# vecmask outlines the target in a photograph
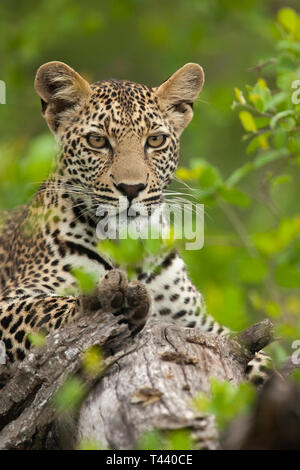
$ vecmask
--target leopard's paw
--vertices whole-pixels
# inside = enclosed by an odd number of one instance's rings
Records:
[[[115,315],[121,315],[128,322],[130,329],[141,329],[144,325],[150,314],[151,306],[151,298],[144,284],[138,281],[128,282],[126,274],[122,271],[117,269],[114,269],[105,274],[99,284],[97,293],[102,309]]]
[[[129,323],[134,326],[135,329],[143,327],[147,319],[151,314],[151,297],[146,287],[142,282],[136,281],[132,281],[128,284],[127,293],[128,313]]]
[[[122,271],[117,269],[112,270],[107,272],[104,276],[100,281],[98,286],[97,293],[102,309],[106,311],[117,315],[122,313],[122,309],[125,307],[126,301],[126,295],[128,286],[128,282],[126,274]]]

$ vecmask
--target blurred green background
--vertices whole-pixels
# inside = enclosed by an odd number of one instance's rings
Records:
[[[198,62],[203,66],[206,76],[205,87],[195,107],[195,118],[182,137],[181,165],[188,169],[191,163],[199,169],[200,178],[187,175],[187,181],[200,190],[199,202],[205,202],[205,246],[201,251],[184,253],[191,276],[206,298],[209,311],[221,322],[237,330],[267,315],[277,322],[281,333],[288,338],[300,338],[299,315],[300,311],[299,198],[300,150],[297,146],[298,116],[293,122],[279,118],[271,130],[270,119],[281,112],[289,111],[291,79],[299,77],[300,39],[291,25],[294,20],[287,15],[279,22],[278,13],[285,5],[297,9],[298,1],[265,0],[151,0],[87,0],[83,1],[73,0],[3,0],[0,5],[0,79],[7,83],[6,105],[0,105],[0,146],[1,162],[0,185],[0,209],[9,208],[26,201],[49,170],[55,150],[54,141],[40,114],[40,102],[33,88],[35,72],[42,63],[53,60],[65,61],[91,81],[112,77],[131,80],[154,86],[158,85],[186,62]],[[248,138],[259,137],[261,131],[242,124],[239,106],[251,112],[256,119],[267,118],[264,124],[268,144],[260,141],[252,153],[245,151],[249,141],[242,140],[246,129]],[[254,99],[247,97],[246,84],[253,86],[262,75],[266,81],[255,93],[262,94],[266,82],[272,95],[285,93],[285,98],[260,107]],[[234,172],[261,155],[266,155],[270,162],[258,164],[242,179],[227,180]],[[276,59],[262,69],[253,68],[270,58]],[[234,92],[235,88],[245,91],[246,103]],[[290,78],[282,85],[279,78],[285,74]],[[280,46],[282,40],[289,41],[288,47]],[[234,110],[231,105],[235,99],[238,103]],[[293,150],[288,146],[293,138]],[[269,156],[271,149],[278,153]]]

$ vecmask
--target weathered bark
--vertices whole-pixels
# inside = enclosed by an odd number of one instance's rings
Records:
[[[191,435],[195,440],[199,448],[215,449],[219,447],[219,438],[213,417],[202,416],[192,406],[192,399],[199,391],[210,392],[210,376],[236,384],[245,379],[245,368],[248,361],[252,358],[258,344],[268,342],[271,337],[272,324],[268,321],[262,322],[244,332],[248,339],[247,346],[252,348],[252,353],[243,345],[238,336],[232,339],[219,337],[174,325],[151,321],[135,340],[133,350],[119,359],[107,372],[82,405],[78,423],[78,439],[88,438],[99,442],[105,447],[121,449],[134,449],[144,432],[151,429],[166,430],[187,428],[191,430]]]
[[[200,448],[219,448],[219,438],[213,418],[200,416],[191,406],[191,399],[200,391],[208,391],[211,376],[237,384],[244,379],[245,366],[255,351],[270,340],[272,328],[270,322],[264,321],[232,339],[218,337],[182,327],[178,325],[150,320],[141,332],[133,336],[121,318],[101,311],[81,318],[79,322],[49,335],[45,347],[36,350],[14,371],[8,373],[2,365],[0,379],[6,383],[0,392],[0,449],[73,448],[84,438],[96,440],[103,446],[121,449],[135,449],[139,439],[144,432],[154,428],[162,430],[189,428]],[[58,416],[51,404],[51,399],[68,375],[79,373],[91,391],[83,403],[79,414]],[[96,380],[84,378],[81,368],[81,353],[92,345],[99,345],[106,353],[103,375]]]
[[[7,382],[0,391],[0,450],[14,448],[42,448],[46,443],[47,436],[56,417],[54,409],[51,405],[51,400],[54,394],[70,374],[74,374],[81,369],[81,352],[96,344],[102,347],[112,345],[116,339],[121,342],[130,336],[128,328],[125,324],[119,324],[119,320],[111,315],[100,312],[90,316],[85,316],[76,323],[59,330],[47,337],[47,346],[40,349],[35,349],[22,363],[18,364],[17,369],[12,371],[7,370],[5,366],[0,367],[0,381]],[[110,363],[109,357],[103,367]]]

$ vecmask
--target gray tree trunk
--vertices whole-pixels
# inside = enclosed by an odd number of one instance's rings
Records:
[[[189,429],[199,448],[219,449],[220,441],[213,417],[201,416],[191,405],[192,398],[200,391],[208,392],[210,376],[236,384],[245,379],[245,366],[256,350],[266,346],[272,335],[272,325],[266,320],[252,327],[242,334],[231,339],[201,333],[195,329],[184,328],[178,325],[150,320],[138,334],[132,336],[126,324],[112,314],[99,311],[94,314],[84,316],[76,323],[47,336],[47,346],[35,350],[14,371],[1,366],[0,375],[0,449],[76,448],[83,439],[91,439],[100,443],[104,448],[135,449],[141,437],[148,430],[157,429],[162,431],[185,428]],[[61,387],[67,376],[78,375],[90,391],[77,413],[58,416],[52,404],[53,394]],[[94,345],[99,345],[105,353],[101,377],[93,378],[85,376],[81,361],[83,351]]]

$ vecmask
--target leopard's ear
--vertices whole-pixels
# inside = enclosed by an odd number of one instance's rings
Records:
[[[35,89],[41,99],[42,105],[42,113],[52,131],[56,132],[63,120],[72,118],[76,113],[78,106],[84,102],[91,95],[91,89],[87,81],[83,78],[69,66],[61,62],[53,61],[43,65],[38,69],[35,80]]]
[[[203,87],[204,81],[204,73],[202,67],[195,63],[187,63],[173,74],[168,80],[163,83],[160,87],[156,88],[156,92],[161,106],[170,116],[179,132],[180,132],[186,127],[193,117],[193,105]]]

